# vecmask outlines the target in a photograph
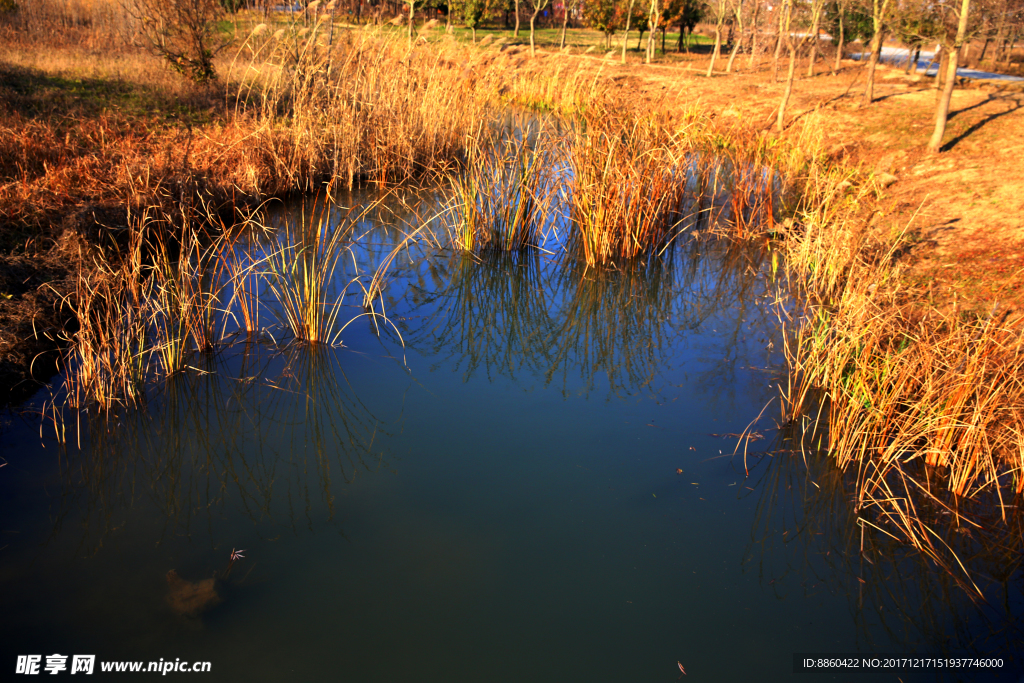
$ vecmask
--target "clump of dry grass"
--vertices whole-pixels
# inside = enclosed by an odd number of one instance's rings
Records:
[[[16,10],[9,13],[0,13],[0,32],[7,31],[16,39],[51,42],[55,41],[78,44],[94,50],[118,48],[123,45],[125,37],[133,28],[126,24],[122,5],[116,0],[31,0],[18,2]]]
[[[584,119],[585,128],[574,136],[569,151],[570,189],[571,248],[590,266],[662,251],[673,237],[675,229],[687,217],[683,214],[685,190],[688,180],[686,150],[661,122],[653,118],[619,121],[603,116]]]
[[[449,239],[457,249],[468,251],[487,249],[502,251],[517,251],[538,244],[545,226],[551,218],[557,191],[558,149],[559,139],[550,131],[542,131],[540,124],[521,121],[507,129],[478,134],[469,142],[465,166],[449,180],[454,190],[451,201],[455,224]]]
[[[282,320],[297,340],[314,343],[321,342],[334,343],[341,331],[336,326],[347,285],[339,288],[335,278],[339,266],[346,253],[354,222],[350,217],[332,211],[329,202],[325,202],[319,213],[296,224],[287,222],[275,237],[275,246],[266,258],[269,284],[280,307]]]
[[[174,230],[162,227],[152,231],[154,254],[150,280],[152,288],[148,302],[155,339],[154,351],[161,361],[163,374],[169,376],[183,370],[188,356],[194,352],[206,353],[213,350],[216,342],[216,324],[220,309],[224,284],[219,276],[220,236],[210,237],[196,229],[194,218],[187,206],[182,206]]]

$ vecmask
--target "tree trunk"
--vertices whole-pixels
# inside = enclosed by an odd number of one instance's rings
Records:
[[[621,63],[626,64],[626,54],[628,39],[628,35],[630,28],[631,15],[634,7],[635,0],[630,0],[629,6],[626,19],[624,40],[623,40],[621,56]]]
[[[753,3],[753,10],[750,19],[751,49],[749,60],[749,69],[753,72],[755,65],[755,58],[758,46],[759,26],[759,17],[761,4],[758,2]]]
[[[979,54],[976,60],[976,66],[984,62],[984,59],[990,44],[993,40],[989,37],[986,37],[983,43]]]
[[[810,52],[810,57],[807,72],[807,78],[814,77],[814,68],[817,55],[820,32],[820,9],[814,13],[812,25],[809,38],[812,42]]]
[[[652,0],[649,14],[648,25],[648,29],[649,33],[645,63],[649,64],[653,61],[656,48],[654,40],[657,29],[660,22],[660,18],[658,10],[658,0]]]
[[[563,3],[563,22],[561,34],[560,45],[560,49],[564,50],[566,41],[567,28],[569,13],[569,7],[567,3]]]
[[[715,42],[706,76],[710,78],[713,74],[714,65],[720,50],[721,42],[721,22],[716,24],[715,33]]]
[[[860,106],[865,106],[870,105],[873,101],[873,96],[875,73],[880,53],[883,37],[881,31],[876,31],[871,39],[869,60],[867,74],[867,82]]]
[[[784,33],[788,33],[789,25],[790,0],[783,0],[779,14],[779,20],[777,28],[776,43],[773,59],[773,75],[772,82],[778,82],[778,64],[781,54],[784,38]]]
[[[786,87],[779,108],[776,126],[777,131],[781,133],[784,129],[785,112],[791,95],[795,76],[796,54],[796,47],[793,43],[791,36],[788,40],[789,46],[789,66]]]
[[[730,26],[730,39],[733,45],[728,62],[727,61],[726,73],[731,73],[740,45],[742,44],[744,32],[743,25],[743,1],[739,0],[734,8],[735,23]],[[736,36],[737,32],[739,35],[738,39]]]
[[[840,70],[842,57],[844,48],[844,18],[845,12],[844,8],[840,6],[839,25],[839,38],[836,55],[834,67],[833,71],[836,73]]]
[[[410,45],[412,44],[413,38],[414,10],[415,4],[413,0],[409,0],[408,5],[409,5],[408,26],[408,37]]]
[[[514,6],[515,14],[515,20],[514,37],[518,38],[520,34],[520,9],[519,0],[515,0]]]
[[[951,49],[947,67],[946,82],[937,108],[934,132],[928,144],[928,152],[939,153],[946,126],[952,93],[956,82],[956,73],[959,53],[963,44],[966,33],[971,0],[962,0],[957,32],[954,44]]]
[[[726,73],[731,73],[735,59],[738,53],[741,44],[741,40],[735,40],[734,45],[729,58],[726,69]]]
[[[536,18],[541,10],[537,7],[531,16],[530,21],[530,45],[531,57],[535,56],[535,24]]]
[[[472,41],[475,45],[476,41],[476,29],[475,25],[471,28],[472,37]]]

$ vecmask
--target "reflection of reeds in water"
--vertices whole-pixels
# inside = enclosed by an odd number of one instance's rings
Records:
[[[540,252],[517,253],[489,252],[476,256],[457,254],[446,260],[439,260],[429,265],[433,289],[425,282],[414,289],[412,305],[434,311],[415,329],[411,330],[413,344],[428,343],[438,351],[447,350],[449,357],[461,357],[465,363],[463,376],[467,379],[483,365],[489,377],[494,373],[513,377],[524,366],[535,369],[546,367],[551,353],[550,346],[553,327],[542,269]]]
[[[745,562],[757,565],[763,583],[769,585],[786,574],[799,573],[806,577],[802,584],[805,594],[846,585],[852,612],[869,646],[877,623],[895,641],[913,652],[927,651],[953,655],[989,656],[994,652],[1019,651],[1024,635],[1010,606],[1021,600],[1019,540],[1024,529],[1022,512],[1014,507],[1003,521],[997,495],[990,491],[987,500],[968,501],[954,508],[908,490],[902,493],[915,498],[915,523],[928,526],[932,552],[922,552],[905,538],[875,531],[879,526],[891,532],[895,527],[880,517],[888,513],[882,508],[862,508],[849,491],[857,489],[856,477],[839,469],[826,450],[809,446],[797,425],[789,425],[773,450],[759,455],[747,483],[759,491],[756,522]],[[787,589],[795,588],[791,578]]]
[[[621,269],[587,272],[586,264],[577,262],[565,269],[561,277],[564,299],[555,338],[559,341],[554,360],[546,374],[548,382],[560,374],[565,385],[570,368],[576,368],[587,391],[592,390],[599,375],[606,376],[612,394],[631,393],[649,388],[657,377],[663,355],[670,352],[672,345],[670,338],[676,332],[671,323],[675,317],[676,275],[673,258],[626,262]]]
[[[463,251],[490,249],[501,251],[517,251],[537,244],[544,225],[549,220],[555,191],[553,176],[557,159],[553,147],[557,143],[551,135],[542,134],[538,136],[529,124],[521,124],[512,130],[477,136],[468,145],[466,167],[451,180],[454,189],[453,206],[455,225],[450,239],[454,246]]]
[[[83,546],[90,551],[100,546],[105,536],[132,510],[138,511],[140,498],[154,502],[167,533],[196,533],[208,526],[204,514],[220,515],[227,505],[242,510],[255,524],[268,523],[295,529],[316,522],[333,520],[338,484],[352,482],[360,472],[376,472],[382,465],[389,429],[356,395],[337,359],[335,350],[321,345],[292,345],[283,357],[276,348],[247,341],[241,353],[205,354],[195,360],[201,372],[175,374],[148,403],[147,413],[123,409],[115,415],[121,426],[112,430],[106,417],[92,413],[84,416],[87,448],[81,450],[68,446],[63,473],[66,492],[57,521],[62,524],[70,513],[85,515],[70,527],[81,529]],[[319,500],[325,509],[314,509]]]
[[[658,258],[626,262],[621,268],[591,269],[573,258],[563,262],[547,260],[538,252],[465,255],[427,264],[412,292],[413,311],[426,313],[409,317],[419,321],[409,334],[411,345],[428,344],[437,352],[453,357],[467,379],[482,367],[490,378],[499,373],[513,378],[524,369],[544,378],[545,383],[559,382],[566,388],[579,378],[584,392],[590,392],[606,377],[610,392],[624,396],[651,389],[680,336],[700,327],[707,318],[728,307],[753,307],[759,293],[759,252],[739,243],[723,245],[693,240]],[[743,316],[731,341],[738,344]]]

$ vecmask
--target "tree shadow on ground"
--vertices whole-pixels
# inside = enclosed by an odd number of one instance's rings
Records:
[[[947,123],[968,112],[986,105],[1001,102],[1007,104],[1004,110],[986,115],[971,125],[958,135],[951,139],[939,149],[944,152],[949,151],[965,139],[990,123],[1020,109],[1024,103],[1024,95],[1019,93],[1005,94],[998,94],[990,93],[986,99],[974,105],[950,113],[947,118]]]

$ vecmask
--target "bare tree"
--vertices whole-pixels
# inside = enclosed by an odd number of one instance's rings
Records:
[[[626,23],[624,28],[625,34],[622,44],[621,59],[622,64],[626,64],[626,53],[631,20],[635,4],[635,0],[630,0],[626,14]]]
[[[846,30],[846,4],[847,0],[839,0],[835,3],[836,17],[836,22],[838,29],[838,41],[836,45],[836,54],[833,69],[833,73],[837,73],[840,69],[844,49],[844,45]]]
[[[782,49],[786,43],[789,36],[790,26],[792,18],[792,10],[793,0],[782,0],[782,4],[778,9],[778,18],[776,34],[776,42],[773,59],[773,74],[772,78],[773,82],[778,82],[778,65]]]
[[[196,82],[206,82],[216,78],[213,62],[214,56],[228,45],[228,39],[218,31],[216,24],[224,15],[224,9],[219,0],[122,0],[126,12],[136,26],[139,45],[162,58],[175,70]]]
[[[726,73],[731,73],[735,59],[743,42],[744,32],[744,14],[745,6],[743,0],[731,0],[732,9],[734,21],[735,36],[733,40],[733,45],[726,68]]]
[[[715,41],[706,75],[709,79],[713,74],[714,66],[721,49],[722,39],[722,29],[726,20],[730,13],[730,0],[709,0],[708,4],[711,14],[714,18],[715,24]]]
[[[792,92],[795,75],[795,69],[797,48],[791,31],[793,2],[786,2],[780,10],[785,14],[780,18],[779,25],[780,29],[779,42],[776,48],[776,73],[779,48],[784,41],[788,48],[789,58],[787,81],[777,115],[776,127],[779,132],[784,131],[785,112]]]
[[[935,120],[935,128],[927,148],[929,152],[939,153],[946,126],[950,102],[956,79],[956,72],[960,51],[965,41],[967,34],[970,5],[970,0],[961,0],[957,21],[957,31],[951,45],[943,47],[949,54],[946,81],[938,103]],[[954,13],[957,7],[953,5],[949,10]]]
[[[579,4],[581,0],[565,0],[563,3],[563,20],[560,43],[560,49],[564,49],[566,44],[566,39],[567,27],[570,14],[572,13]]]
[[[873,33],[869,48],[870,50],[866,81],[866,85],[860,106],[867,106],[873,102],[874,85],[876,68],[880,57],[886,25],[888,18],[891,0],[872,0],[872,21]]]
[[[811,14],[811,26],[809,38],[811,47],[807,73],[807,77],[812,77],[814,74],[814,69],[820,36],[820,30],[821,20],[825,4],[825,0],[810,0],[809,10]]]
[[[648,22],[649,35],[645,59],[645,63],[649,64],[653,61],[656,47],[655,37],[659,27],[661,10],[658,0],[651,0]]]
[[[549,4],[551,0],[527,0],[528,5],[533,9],[530,18],[530,44],[531,56],[535,56],[535,26],[537,17]]]

